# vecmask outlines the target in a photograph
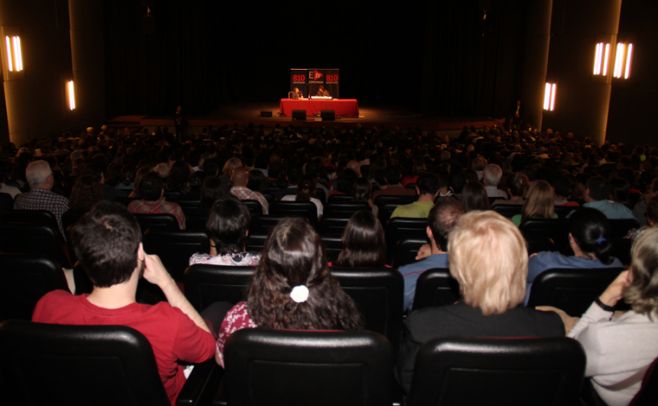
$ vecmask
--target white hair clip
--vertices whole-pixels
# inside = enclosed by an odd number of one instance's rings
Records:
[[[309,294],[309,290],[307,286],[303,285],[298,285],[294,287],[293,288],[290,293],[290,296],[293,301],[297,303],[301,303],[305,302],[308,298]]]

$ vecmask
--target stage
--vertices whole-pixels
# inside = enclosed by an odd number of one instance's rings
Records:
[[[503,125],[503,119],[483,117],[463,118],[426,116],[403,108],[391,107],[378,107],[358,104],[358,117],[337,117],[335,121],[322,121],[321,115],[308,115],[306,120],[294,120],[289,116],[284,116],[280,110],[280,102],[270,103],[249,103],[220,106],[208,114],[186,116],[189,128],[225,125],[244,125],[250,123],[268,126],[291,124],[301,126],[335,125],[337,126],[358,124],[384,126],[409,127],[416,127],[426,130],[459,131],[465,126],[472,126],[477,128]],[[125,115],[117,116],[110,119],[108,124],[117,127],[150,127],[165,126],[174,128],[174,115],[172,110],[171,116]],[[266,116],[271,113],[272,117],[263,117],[263,112]]]

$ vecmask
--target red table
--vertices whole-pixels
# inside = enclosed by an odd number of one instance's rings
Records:
[[[283,116],[292,116],[292,110],[305,110],[308,117],[311,116],[319,115],[322,110],[334,110],[336,117],[353,117],[358,118],[359,114],[357,99],[333,99],[329,100],[307,99],[280,99],[280,110]]]

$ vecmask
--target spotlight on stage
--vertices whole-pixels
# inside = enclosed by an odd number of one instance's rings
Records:
[[[294,120],[298,120],[305,121],[306,119],[306,111],[304,110],[293,110],[292,113],[292,119]]]
[[[333,110],[322,110],[321,113],[321,117],[322,121],[335,121],[335,111]]]

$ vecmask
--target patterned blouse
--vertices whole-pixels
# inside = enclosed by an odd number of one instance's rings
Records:
[[[242,252],[232,253],[214,256],[212,256],[206,253],[194,253],[189,260],[189,265],[200,264],[204,264],[226,266],[257,266],[260,260],[260,253]]]
[[[224,363],[223,352],[226,341],[230,335],[239,330],[247,328],[256,328],[257,326],[251,318],[248,312],[247,303],[244,301],[238,303],[228,311],[220,327],[216,344],[216,358],[221,366],[224,367]]]

